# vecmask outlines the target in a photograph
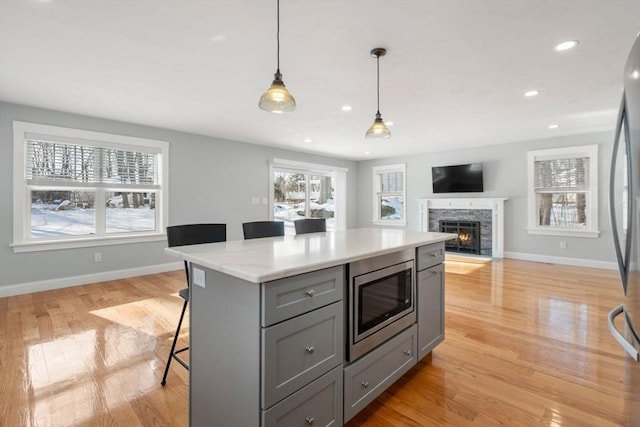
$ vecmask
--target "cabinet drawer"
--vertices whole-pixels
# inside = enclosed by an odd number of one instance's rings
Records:
[[[417,270],[420,271],[444,262],[444,243],[434,243],[436,244],[427,245],[417,248]]]
[[[344,417],[346,422],[371,402],[401,376],[417,363],[416,325],[415,324],[351,365],[344,369]]]
[[[344,266],[338,266],[326,269],[264,283],[261,285],[262,299],[262,326],[268,326],[343,299],[343,294],[345,277]]]
[[[262,329],[262,341],[263,345],[262,354],[262,408],[266,409],[342,363],[344,342],[343,341],[343,302],[338,302],[268,328]]]
[[[342,402],[343,390],[343,377],[341,365],[266,411],[262,411],[262,427],[319,426],[342,426],[343,422]]]

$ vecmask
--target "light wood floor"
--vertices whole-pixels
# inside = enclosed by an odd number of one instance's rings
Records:
[[[640,425],[640,365],[631,362],[607,331],[606,314],[623,299],[616,272],[509,260],[489,262],[475,261],[446,261],[446,337],[428,363],[420,363],[347,425],[351,427],[470,425],[543,426],[583,426]],[[0,299],[0,426],[188,426],[188,372],[174,363],[165,388],[159,385],[181,303],[176,291],[183,287],[185,274],[181,271]]]

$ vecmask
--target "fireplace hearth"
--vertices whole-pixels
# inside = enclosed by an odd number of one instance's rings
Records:
[[[446,251],[470,254],[480,254],[480,221],[443,220],[439,220],[439,232],[453,233],[458,235],[458,238],[445,242],[445,249]]]

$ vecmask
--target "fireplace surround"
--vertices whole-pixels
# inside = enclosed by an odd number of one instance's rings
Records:
[[[490,240],[491,253],[488,255],[494,258],[504,258],[504,205],[508,198],[466,198],[430,199],[424,198],[419,200],[419,209],[420,231],[438,231],[438,228],[429,228],[430,218],[429,210],[450,210],[455,214],[456,210],[460,212],[477,210],[486,212],[487,220],[491,221]],[[447,215],[448,218],[455,219],[455,215]]]

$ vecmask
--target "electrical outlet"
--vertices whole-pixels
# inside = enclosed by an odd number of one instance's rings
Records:
[[[96,252],[94,255],[94,262],[98,263],[101,262],[102,262],[102,254],[100,252]]]
[[[259,204],[260,202],[260,198],[258,197],[252,197],[251,203],[254,204]]]
[[[561,241],[560,244],[560,248],[563,249],[567,249],[567,242],[563,241]]]
[[[192,272],[193,274],[193,284],[205,288],[205,282],[206,280],[205,275],[205,271],[194,267]]]

